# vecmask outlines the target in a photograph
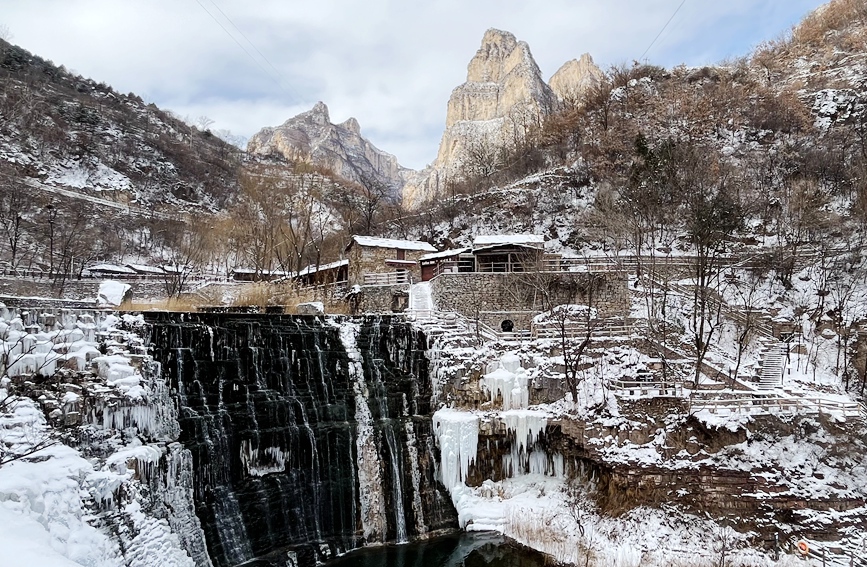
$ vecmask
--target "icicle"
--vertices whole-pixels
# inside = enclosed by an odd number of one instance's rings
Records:
[[[535,410],[510,410],[501,413],[500,416],[506,426],[508,432],[513,433],[515,438],[512,444],[511,454],[504,456],[502,465],[504,474],[511,477],[520,476],[529,469],[530,473],[548,474],[548,455],[542,451],[534,450],[539,438],[546,428],[548,415],[544,412]],[[536,453],[540,454],[534,457]]]
[[[475,462],[478,448],[479,419],[477,415],[448,408],[443,408],[433,414],[433,423],[441,455],[441,466],[442,482],[450,491],[459,485],[463,484],[468,475],[470,464]]]
[[[489,394],[492,404],[496,401],[498,394],[502,396],[504,410],[527,408],[529,404],[529,395],[528,378],[525,370],[521,367],[520,358],[511,352],[502,356],[498,363],[490,363],[487,368],[488,372],[480,380]]]
[[[255,448],[250,440],[242,440],[240,450],[240,457],[242,465],[247,473],[252,476],[263,476],[267,474],[285,471],[287,456],[283,449],[278,447],[267,447],[263,450],[257,447]]]

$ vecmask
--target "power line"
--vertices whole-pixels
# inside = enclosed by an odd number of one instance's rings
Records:
[[[280,79],[285,81],[285,79],[280,72],[258,48],[243,32],[225,12],[221,8],[216,2],[215,0],[209,0],[220,13],[247,42],[279,77]],[[292,88],[291,83],[286,85],[297,95],[298,93]],[[296,97],[300,100],[300,96]]]
[[[245,53],[283,92],[291,97],[297,102],[301,102],[300,97],[288,91],[278,78],[275,78],[273,74],[266,69],[250,52],[223,24],[214,14],[205,7],[200,0],[194,0]],[[216,4],[214,5],[235,28],[238,29]],[[253,48],[267,61],[267,60],[251,42],[244,36]],[[269,61],[269,65],[273,68]],[[242,37],[245,34],[241,33]]]
[[[686,2],[686,0],[682,0],[680,4],[669,19],[656,36],[651,43],[644,52],[639,59],[639,61],[643,60],[645,56],[662,34]]]

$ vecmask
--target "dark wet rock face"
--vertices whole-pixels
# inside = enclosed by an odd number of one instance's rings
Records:
[[[153,353],[172,388],[178,408],[182,444],[192,452],[195,505],[214,565],[231,567],[255,558],[276,557],[308,565],[369,543],[410,540],[428,532],[456,527],[455,511],[435,479],[436,449],[431,430],[431,391],[423,340],[404,321],[372,317],[353,322],[281,315],[211,314],[160,314],[151,316]]]

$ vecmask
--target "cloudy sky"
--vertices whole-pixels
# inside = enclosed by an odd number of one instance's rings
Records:
[[[749,53],[757,44],[785,33],[821,0],[537,0],[533,2],[510,0],[363,0],[0,0],[0,25],[12,42],[86,77],[105,82],[122,92],[133,92],[192,121],[203,115],[215,121],[210,128],[248,137],[264,126],[277,125],[321,100],[328,105],[333,123],[355,115],[365,136],[409,167],[420,168],[434,159],[444,125],[446,105],[451,90],[465,80],[466,68],[488,27],[507,30],[527,42],[546,80],[565,62],[588,51],[602,68],[641,59],[664,66],[707,64]]]

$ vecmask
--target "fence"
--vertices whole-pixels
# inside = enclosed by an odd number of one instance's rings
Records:
[[[363,285],[387,285],[410,284],[412,283],[412,274],[408,271],[397,271],[399,272],[377,273],[365,273],[363,277]]]
[[[5,276],[23,279],[43,280],[47,279],[68,281],[79,280],[95,280],[112,279],[126,281],[164,281],[177,275],[170,272],[160,274],[146,273],[127,273],[93,272],[86,270],[81,273],[52,272],[34,268],[20,268],[0,267],[0,276]],[[225,274],[217,274],[193,273],[186,278],[190,281],[223,281],[228,279]]]
[[[716,415],[723,412],[752,415],[779,413],[808,413],[813,414],[836,413],[846,417],[867,417],[867,409],[863,404],[822,398],[798,398],[794,397],[778,398],[723,399],[692,401],[691,412],[706,410]]]
[[[533,338],[575,338],[586,336],[588,332],[588,324],[580,322],[569,322],[562,324],[554,322],[534,323],[530,331]],[[633,332],[633,324],[620,318],[610,320],[601,320],[597,322],[591,321],[589,325],[589,335],[594,338],[630,336]]]
[[[609,386],[615,394],[624,397],[646,397],[650,396],[659,397],[682,397],[683,393],[683,388],[682,383],[670,380],[666,381],[651,379],[647,380],[609,380]]]

